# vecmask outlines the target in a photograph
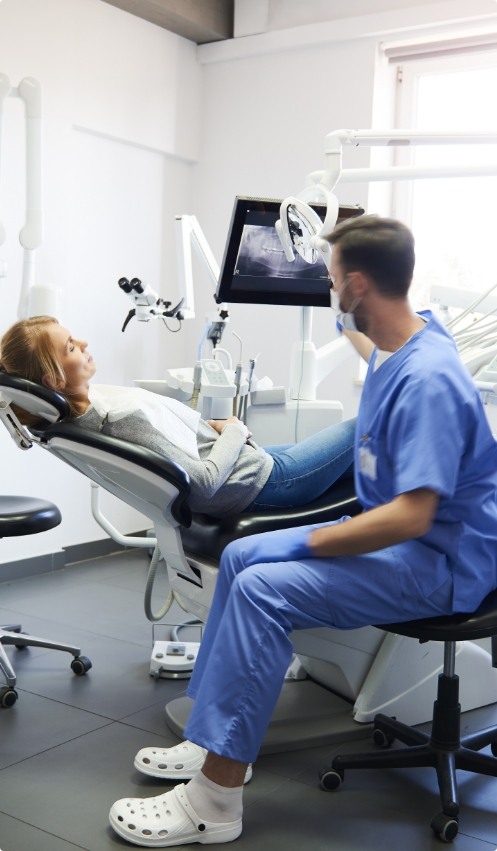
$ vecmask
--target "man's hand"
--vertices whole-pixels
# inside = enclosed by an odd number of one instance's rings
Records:
[[[401,494],[388,503],[364,512],[342,523],[317,529],[310,534],[309,539],[310,549],[314,557],[325,557],[358,555],[383,549],[426,534],[431,527],[438,507],[439,495],[425,487],[415,490]]]

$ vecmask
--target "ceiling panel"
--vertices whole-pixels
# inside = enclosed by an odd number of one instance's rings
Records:
[[[102,0],[121,9],[199,44],[233,38],[234,6],[234,0]]]

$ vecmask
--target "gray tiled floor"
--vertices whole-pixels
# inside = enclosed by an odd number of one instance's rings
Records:
[[[185,681],[155,680],[149,675],[152,630],[143,613],[143,592],[147,570],[146,554],[135,550],[71,566],[63,571],[0,585],[0,623],[22,621],[25,631],[78,644],[94,663],[89,675],[79,678],[70,673],[70,656],[38,648],[22,652],[9,648],[17,669],[19,700],[13,708],[0,711],[0,851],[101,851],[129,847],[115,836],[107,825],[107,812],[114,799],[129,795],[155,795],[166,787],[135,772],[132,757],[139,748],[153,743],[172,744],[178,740],[164,723],[164,703],[184,691]],[[239,851],[376,851],[387,848],[409,851],[433,851],[443,846],[430,832],[429,821],[439,807],[435,778],[432,770],[368,772],[349,772],[342,790],[330,795],[319,789],[316,772],[338,750],[364,750],[364,741],[327,747],[261,756],[245,794],[244,832],[234,847]],[[453,847],[459,851],[495,851],[497,844],[497,779],[459,774],[462,805],[460,831]],[[475,727],[497,723],[497,706],[466,714],[464,726]],[[166,618],[171,624],[185,619],[185,613],[173,608]]]

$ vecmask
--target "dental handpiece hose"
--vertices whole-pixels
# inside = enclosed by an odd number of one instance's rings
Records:
[[[235,395],[233,399],[233,408],[232,410],[233,416],[237,416],[238,412],[238,402],[240,393],[240,389],[242,376],[242,371],[243,367],[240,361],[236,366],[234,378],[234,382],[236,390]]]
[[[193,372],[193,389],[192,396],[190,402],[190,407],[195,410],[196,410],[198,404],[198,400],[200,391],[202,374],[202,365],[200,361],[196,361]]]
[[[251,358],[249,361],[249,368],[247,380],[247,392],[243,400],[243,404],[242,415],[241,419],[246,425],[247,417],[247,410],[249,394],[250,394],[254,371],[255,370],[256,358]]]

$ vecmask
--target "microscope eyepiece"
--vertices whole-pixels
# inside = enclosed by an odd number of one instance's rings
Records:
[[[144,292],[144,288],[141,280],[135,277],[131,280],[130,284],[130,288],[140,294]]]
[[[121,277],[118,282],[118,286],[126,293],[127,293],[131,292],[132,288],[128,279],[124,277]]]

